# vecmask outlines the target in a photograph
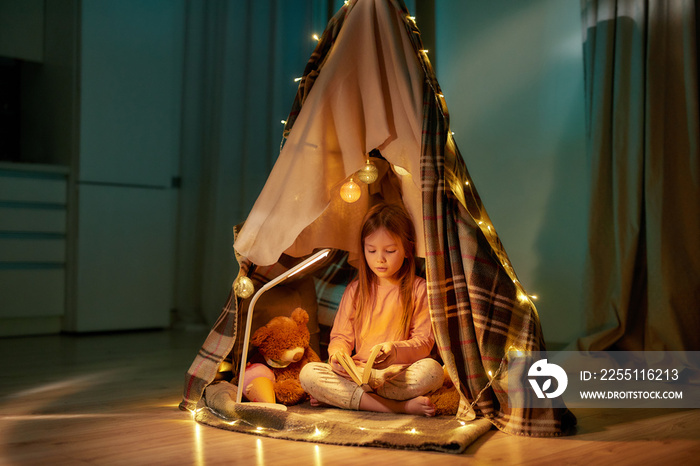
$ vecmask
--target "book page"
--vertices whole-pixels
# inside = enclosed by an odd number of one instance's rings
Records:
[[[381,350],[381,345],[376,345],[372,350],[369,356],[363,372],[362,382],[361,385],[368,384],[375,359]]]
[[[355,383],[362,386],[362,380],[361,380],[356,366],[353,359],[344,351],[339,351],[337,354],[337,358],[339,362]]]
[[[337,353],[336,354],[338,361],[355,383],[361,386],[366,386],[366,390],[371,390],[368,383],[371,375],[371,371],[375,360],[381,350],[381,346],[377,345],[372,350],[364,367],[363,372],[361,377],[357,366],[351,356],[349,356],[346,352],[342,350]]]

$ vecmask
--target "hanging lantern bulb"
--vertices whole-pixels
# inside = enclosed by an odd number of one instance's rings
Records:
[[[393,165],[393,168],[396,173],[397,174],[401,176],[405,176],[410,174],[407,170],[402,167],[397,165]]]
[[[255,289],[254,285],[251,279],[245,276],[240,276],[234,281],[233,288],[235,295],[243,299],[247,299],[254,293]]]
[[[366,163],[356,174],[359,180],[367,184],[373,183],[377,180],[378,176],[378,170],[375,164],[369,160],[369,157],[366,161]]]
[[[343,200],[348,203],[354,203],[360,198],[361,194],[361,190],[359,184],[355,183],[352,176],[349,181],[342,185],[340,191],[340,195]]]

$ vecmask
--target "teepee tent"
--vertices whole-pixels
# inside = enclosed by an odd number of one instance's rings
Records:
[[[319,278],[322,283],[360,255],[358,238],[360,222],[368,208],[377,201],[401,203],[412,216],[418,236],[417,255],[424,258],[431,316],[438,352],[461,396],[458,418],[465,418],[474,411],[505,432],[537,436],[559,435],[566,431],[574,420],[564,407],[529,409],[507,407],[507,382],[502,371],[508,350],[544,351],[544,342],[536,309],[518,280],[477,193],[450,130],[447,107],[416,26],[401,0],[357,0],[348,2],[329,23],[307,65],[285,128],[285,141],[266,184],[241,228],[236,230],[234,246],[240,265],[239,277],[248,276],[259,287],[321,247],[333,249],[331,264]],[[241,356],[246,303],[232,291],[221,315],[187,373],[182,408],[193,410],[225,359],[232,358],[234,369]],[[369,161],[378,166],[379,178],[371,184],[358,183],[363,191],[358,202],[346,203],[339,195],[342,186]]]

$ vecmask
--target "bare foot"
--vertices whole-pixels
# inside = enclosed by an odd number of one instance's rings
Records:
[[[327,407],[328,405],[314,398],[313,396],[309,395],[310,399],[310,405],[313,407]]]
[[[420,396],[404,401],[400,401],[384,398],[374,393],[365,393],[360,400],[359,409],[366,411],[420,415],[430,417],[435,415],[436,408],[429,398],[425,396]]]
[[[420,396],[406,401],[404,407],[406,414],[422,415],[430,417],[435,415],[436,408],[429,398],[425,396]]]

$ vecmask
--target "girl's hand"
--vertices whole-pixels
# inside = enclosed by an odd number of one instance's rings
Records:
[[[385,342],[375,346],[380,346],[381,349],[377,356],[373,365],[374,368],[379,369],[383,369],[391,365],[396,361],[397,357],[397,350],[393,342]]]
[[[343,367],[338,361],[338,360],[335,356],[335,354],[334,354],[330,356],[328,361],[333,371],[338,374],[346,378],[349,378],[349,374],[347,372]]]

